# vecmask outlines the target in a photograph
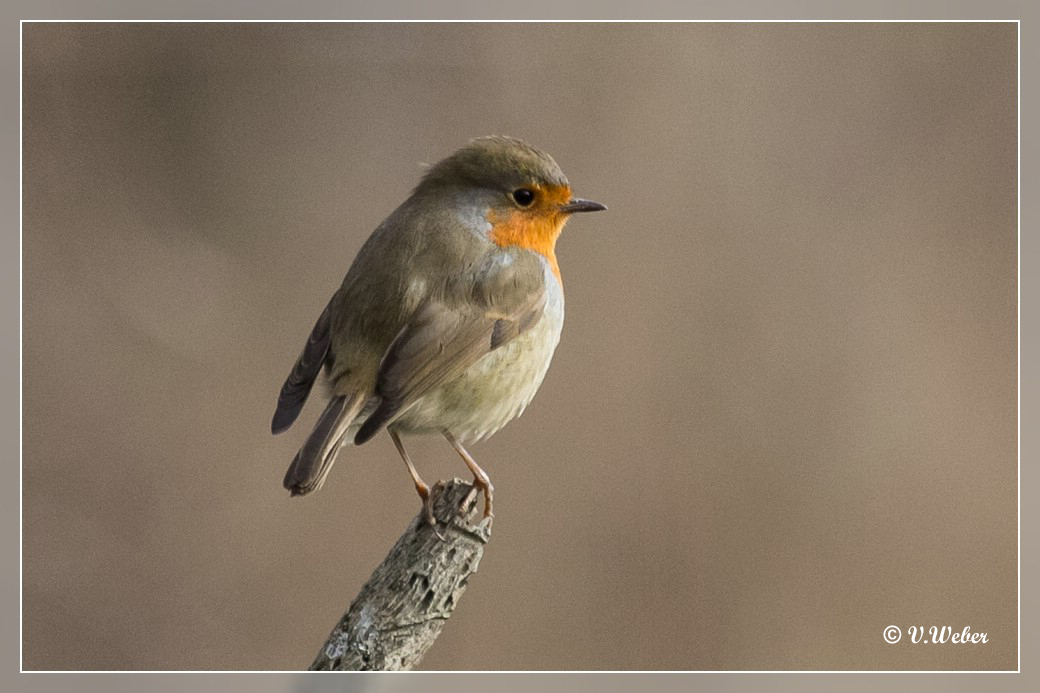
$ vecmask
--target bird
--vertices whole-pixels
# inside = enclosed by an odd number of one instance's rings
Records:
[[[606,210],[606,205],[574,197],[568,179],[551,156],[519,139],[505,136],[477,137],[427,170],[406,200],[376,228],[358,252],[339,287],[318,318],[280,393],[271,425],[273,435],[287,430],[297,419],[316,381],[323,380],[329,401],[286,471],[282,485],[295,497],[319,490],[343,447],[364,444],[385,429],[407,467],[428,523],[435,526],[430,487],[422,480],[402,442],[401,435],[440,434],[453,447],[473,475],[473,492],[484,493],[483,518],[493,518],[493,484],[464,446],[487,438],[524,412],[543,380],[561,335],[564,318],[564,292],[554,245],[572,214]]]

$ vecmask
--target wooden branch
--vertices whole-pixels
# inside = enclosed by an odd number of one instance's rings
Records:
[[[475,510],[477,495],[469,481],[455,480],[435,485],[433,507],[438,523],[435,531],[426,521],[422,512],[413,520],[380,566],[376,569],[334,629],[311,666],[311,670],[368,671],[407,670],[416,666],[437,637],[464,592],[470,576],[475,573],[490,535],[490,521],[481,521],[482,512]],[[465,501],[466,507],[461,513],[458,509]]]

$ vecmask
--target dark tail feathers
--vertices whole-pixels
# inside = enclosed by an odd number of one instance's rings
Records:
[[[350,425],[358,415],[364,400],[360,395],[341,395],[333,398],[328,404],[310,435],[294,458],[287,471],[282,485],[294,496],[306,494],[318,490],[329,472]]]

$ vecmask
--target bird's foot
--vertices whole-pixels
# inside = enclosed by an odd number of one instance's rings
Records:
[[[438,530],[438,523],[433,510],[433,494],[425,483],[420,484],[422,485],[417,484],[416,487],[418,494],[422,500],[422,506],[424,518],[427,524],[438,537],[442,541],[446,539],[445,534]],[[435,491],[442,485],[439,481],[435,486]]]
[[[468,514],[472,509],[478,494],[483,492],[485,498],[483,514],[483,520],[487,521],[489,528],[493,521],[493,494],[494,488],[485,475],[485,479],[474,478],[471,488],[463,500],[459,507],[459,513],[463,515]]]

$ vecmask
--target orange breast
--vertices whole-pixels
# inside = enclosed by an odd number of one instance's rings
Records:
[[[516,246],[523,247],[538,253],[545,257],[558,280],[563,281],[555,254],[555,245],[566,221],[566,215],[558,211],[560,206],[570,200],[572,194],[568,186],[531,186],[536,192],[536,202],[529,208],[519,208],[502,213],[493,209],[488,212],[487,219],[492,226],[490,234],[491,240],[501,247]]]

